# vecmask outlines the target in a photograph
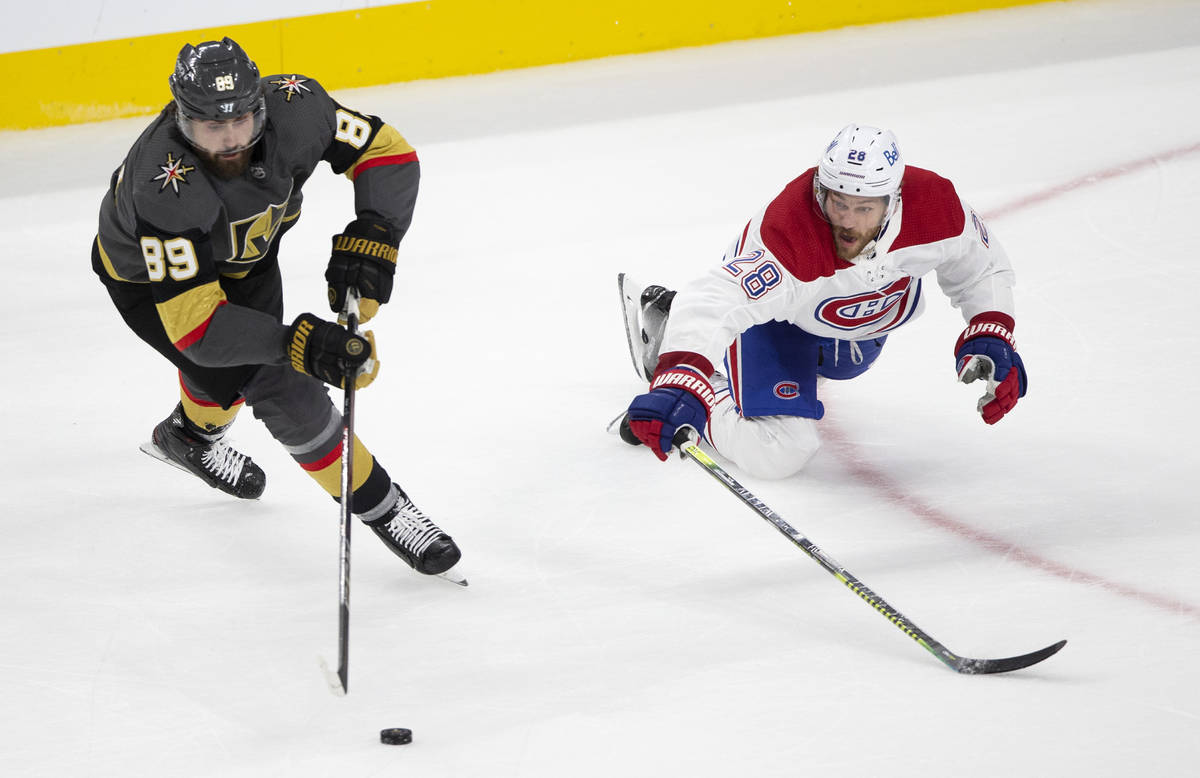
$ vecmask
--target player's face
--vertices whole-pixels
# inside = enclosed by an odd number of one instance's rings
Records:
[[[250,147],[255,136],[255,124],[253,112],[248,112],[233,119],[224,121],[206,120],[193,120],[191,126],[191,140],[199,154],[221,178],[232,179],[242,174],[248,166],[252,151]]]
[[[193,120],[191,130],[193,143],[200,149],[217,155],[234,153],[251,145],[255,130],[254,113],[248,112],[235,118],[223,121],[213,120]]]
[[[825,211],[831,225],[836,251],[839,258],[849,260],[854,258],[877,236],[886,211],[887,197],[862,197],[849,195],[834,191],[826,191]]]

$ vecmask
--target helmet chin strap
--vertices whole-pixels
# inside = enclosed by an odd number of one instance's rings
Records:
[[[876,244],[876,240],[870,240],[857,255],[849,260],[852,263],[864,258],[873,258]]]
[[[900,207],[901,199],[900,189],[888,196],[888,202],[880,228],[875,238],[872,243],[878,241],[886,232],[893,218]]]

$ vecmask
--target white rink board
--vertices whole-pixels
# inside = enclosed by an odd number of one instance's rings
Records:
[[[0,53],[134,37],[215,26],[240,24],[307,15],[404,4],[406,0],[386,0],[382,2],[367,0],[258,0],[251,4],[238,0],[206,0],[198,3],[181,0],[163,0],[151,3],[144,0],[108,0],[82,10],[80,0],[46,0],[38,3],[15,3],[6,9],[6,23],[0,31]]]

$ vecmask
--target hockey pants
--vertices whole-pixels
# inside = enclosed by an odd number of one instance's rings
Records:
[[[711,415],[707,438],[716,451],[749,473],[760,478],[784,478],[802,470],[821,445],[816,424],[825,411],[817,396],[817,379],[847,380],[865,372],[879,355],[887,336],[865,341],[843,341],[817,337],[791,324],[777,321],[755,326],[742,333],[727,349],[724,376],[715,376],[716,403]]]
[[[247,365],[224,367],[205,367],[192,362],[173,345],[164,329],[151,295],[144,285],[119,283],[101,277],[118,311],[131,330],[179,369],[184,414],[201,428],[216,429],[230,425],[243,404],[249,404],[256,418],[262,421],[270,433],[317,483],[334,498],[340,498],[341,438],[341,413],[331,400],[325,384],[286,365]],[[355,468],[353,503],[357,515],[366,522],[383,515],[394,502],[396,493],[388,472],[356,438],[354,456]],[[282,319],[282,284],[278,265],[273,256],[260,261],[253,272],[244,279],[221,281],[229,302],[272,314],[278,320]]]

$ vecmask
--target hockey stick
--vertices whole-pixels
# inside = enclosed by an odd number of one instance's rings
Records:
[[[341,694],[348,694],[350,576],[353,479],[354,417],[356,367],[345,370],[342,430],[342,456],[340,485],[341,495],[339,517],[340,539],[339,568],[339,628],[338,649],[339,655],[337,673]],[[346,325],[350,334],[357,334],[359,310],[356,290],[349,289],[346,298]]]
[[[1066,644],[1066,639],[1029,654],[999,659],[977,659],[958,656],[915,624],[799,532],[735,479],[702,450],[688,434],[692,432],[689,428],[676,435],[675,445],[679,447],[682,455],[698,464],[761,517],[770,523],[809,556],[902,631],[953,670],[963,674],[990,674],[1008,672],[1028,667],[1042,661],[1056,653]]]

